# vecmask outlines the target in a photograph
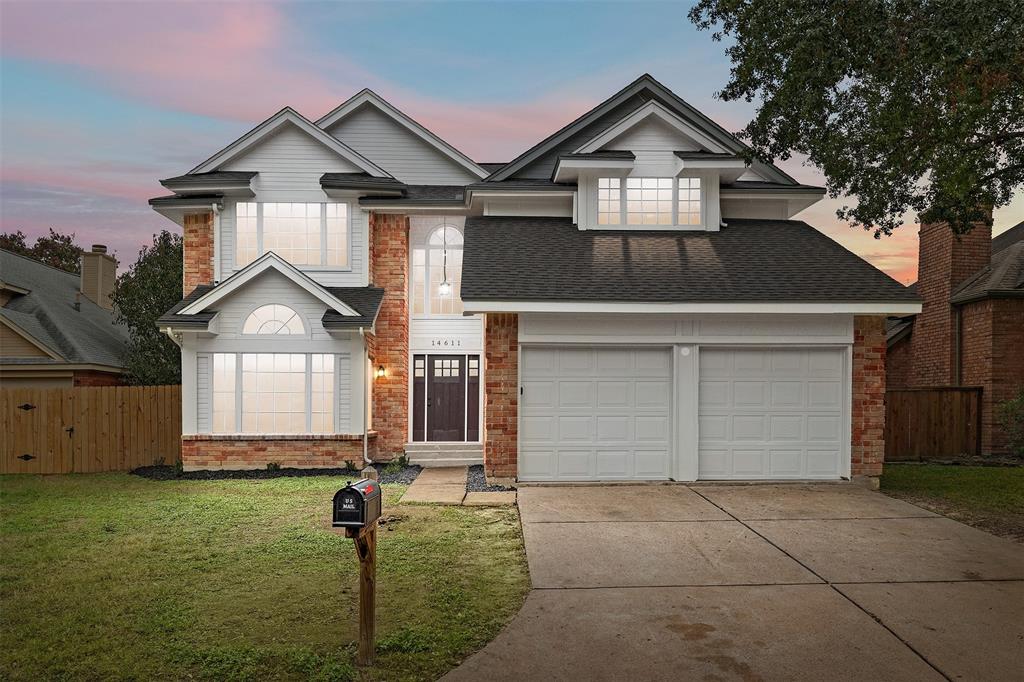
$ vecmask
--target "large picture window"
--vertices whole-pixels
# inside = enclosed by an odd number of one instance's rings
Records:
[[[213,403],[211,428],[216,433],[271,434],[333,433],[335,418],[335,364],[333,355],[325,354],[277,353],[219,353],[213,355]]]
[[[294,265],[326,266],[343,268],[349,266],[349,216],[348,205],[344,203],[274,203],[238,202],[236,206],[236,237],[235,266],[244,266],[268,251],[272,251]]]
[[[699,226],[702,222],[700,178],[640,177],[622,178],[599,178],[597,186],[597,225],[618,225]]]

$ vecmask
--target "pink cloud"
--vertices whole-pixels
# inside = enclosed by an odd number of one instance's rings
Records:
[[[144,204],[146,200],[160,193],[160,188],[148,176],[130,175],[134,180],[125,180],[117,177],[121,173],[104,173],[105,168],[125,170],[112,165],[101,162],[95,164],[81,164],[63,169],[50,166],[26,164],[4,164],[0,169],[0,183],[18,183],[26,185],[81,192],[115,198],[126,199]]]

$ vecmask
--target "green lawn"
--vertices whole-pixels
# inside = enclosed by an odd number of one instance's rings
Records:
[[[892,464],[885,466],[880,489],[889,495],[903,499],[996,534],[1024,541],[1024,467],[996,467]]]
[[[521,606],[529,585],[518,517],[515,510],[397,505],[403,486],[385,486],[385,522],[378,534],[378,664],[362,672],[353,667],[359,568],[351,542],[329,529],[329,500],[344,479],[328,477],[217,481],[153,481],[123,474],[0,477],[0,626],[3,634],[0,679],[435,679],[491,639]]]

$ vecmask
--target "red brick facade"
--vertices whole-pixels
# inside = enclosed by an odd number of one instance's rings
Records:
[[[852,377],[852,475],[881,476],[885,445],[884,438],[886,374],[885,358],[886,352],[885,318],[880,316],[855,316]]]
[[[886,355],[886,374],[888,387],[906,387],[912,385],[913,361],[913,348],[911,336],[907,336],[888,347]]]
[[[214,277],[214,250],[213,217],[212,212],[197,214],[186,215],[184,219],[183,232],[184,261],[183,276],[183,294],[187,296],[198,284],[212,284]]]
[[[364,466],[362,435],[327,435],[323,436],[303,435],[264,438],[218,434],[182,436],[182,466],[185,471],[218,469],[231,470],[254,469],[265,469],[270,463],[285,468],[339,468],[351,465],[360,469]],[[371,460],[375,455],[377,434],[370,432],[368,449]]]
[[[370,277],[372,285],[386,289],[375,326],[375,337],[371,343],[371,357],[374,369],[383,365],[386,376],[373,378],[373,427],[379,434],[378,454],[383,459],[390,459],[403,454],[408,437],[409,381],[408,367],[409,359],[409,224],[407,216],[371,213],[369,217],[370,233]]]
[[[991,255],[991,227],[980,223],[966,235],[955,236],[946,223],[923,223],[920,230],[919,275],[917,290],[923,301],[922,312],[916,316],[911,344],[914,364],[912,373],[914,386],[932,386],[949,385],[955,382],[954,339],[954,312],[950,299],[953,290],[968,277],[987,265]]]
[[[514,314],[488,314],[485,318],[484,344],[485,350],[484,376],[485,380],[484,415],[484,456],[485,472],[487,476],[503,478],[514,478],[517,472],[518,402],[518,316]]]

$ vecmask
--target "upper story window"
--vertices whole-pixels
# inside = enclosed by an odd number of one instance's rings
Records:
[[[268,251],[272,251],[294,265],[307,265],[346,268],[349,264],[349,242],[348,205],[344,203],[301,203],[239,202],[236,206],[236,241],[235,258],[237,267],[244,266]]]
[[[684,225],[700,225],[702,221],[700,178],[684,178],[630,177],[625,179],[615,178],[598,178],[597,211],[598,225],[654,225],[661,226]]]
[[[284,305],[276,304],[271,304],[257,307],[246,319],[243,326],[243,334],[272,335],[302,335],[306,333],[302,320],[294,310]]]
[[[412,311],[414,315],[462,315],[463,305],[461,298],[461,275],[463,248],[463,235],[458,229],[450,225],[444,224],[429,234],[425,245],[414,247],[412,254],[412,296],[413,302]]]

